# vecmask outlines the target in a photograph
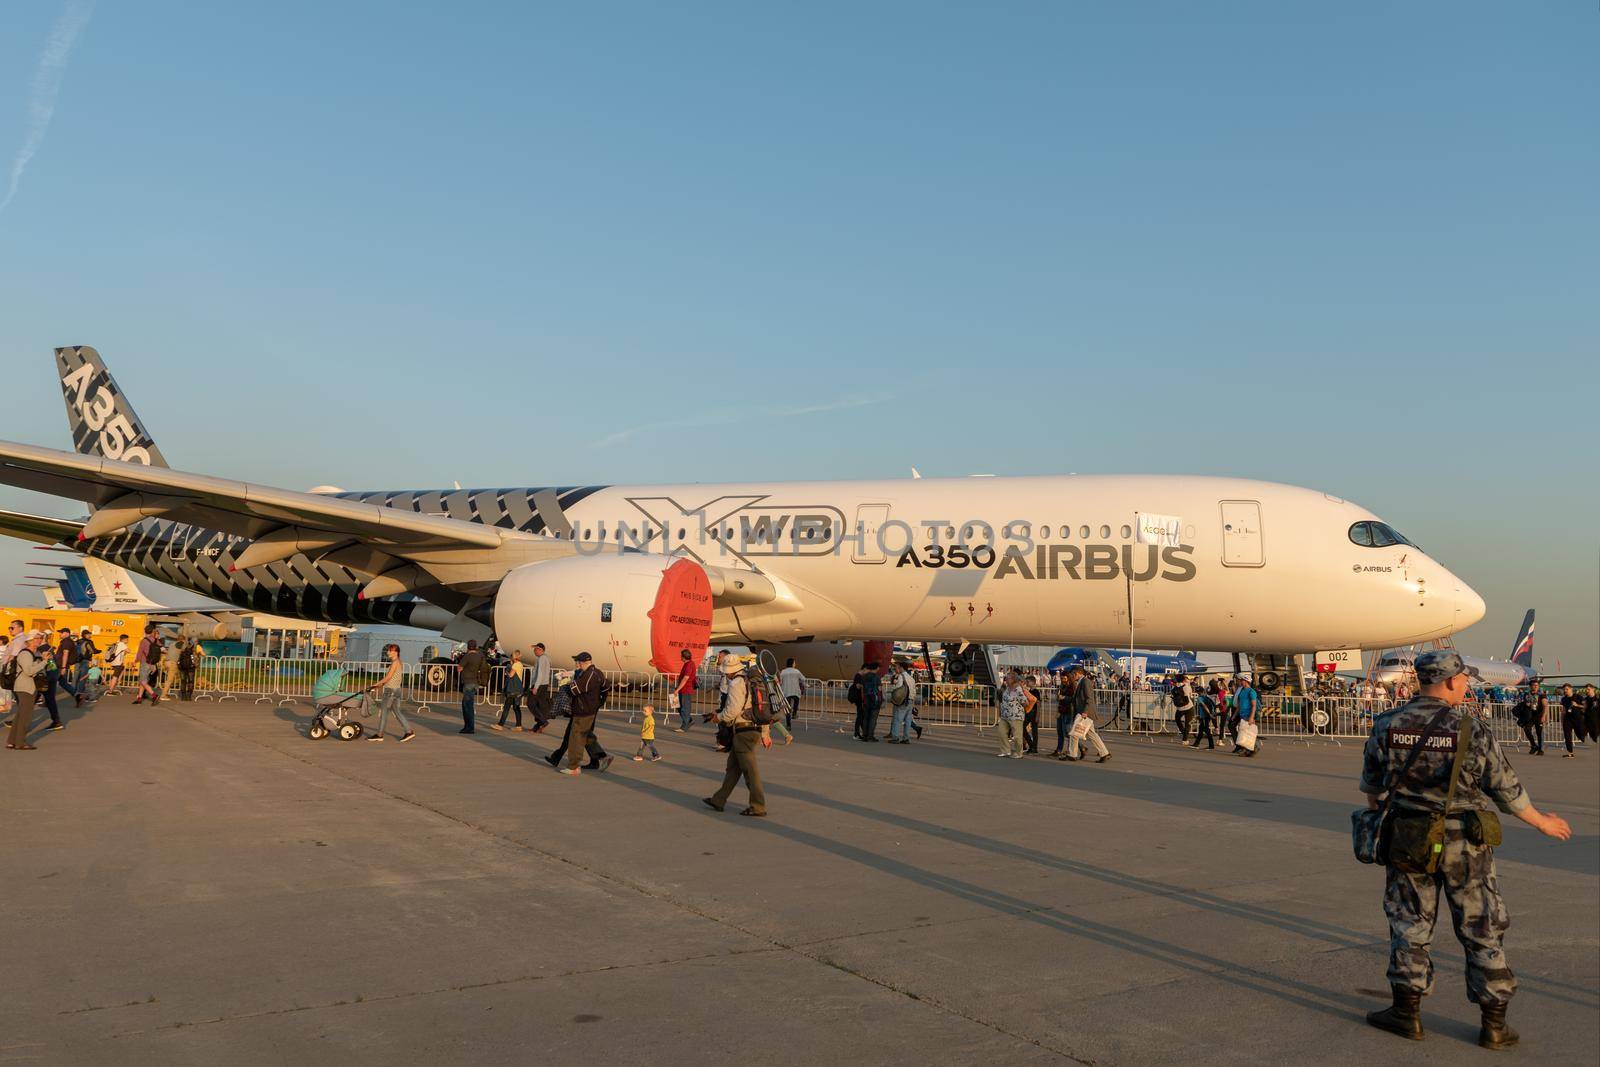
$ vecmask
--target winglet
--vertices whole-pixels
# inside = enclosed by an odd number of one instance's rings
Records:
[[[168,467],[167,462],[106,367],[98,352],[90,346],[71,346],[54,350],[75,450],[81,454],[144,464],[153,467]]]

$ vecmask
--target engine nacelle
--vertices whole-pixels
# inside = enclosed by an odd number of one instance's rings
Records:
[[[517,567],[504,577],[493,604],[495,636],[507,651],[520,649],[527,659],[535,642],[543,642],[556,665],[565,665],[576,653],[588,651],[601,671],[677,673],[685,647],[698,665],[710,640],[713,602],[709,579],[700,564],[688,559],[669,560],[657,554],[625,553],[612,555],[566,557]]]

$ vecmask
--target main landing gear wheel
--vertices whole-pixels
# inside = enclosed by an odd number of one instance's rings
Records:
[[[308,729],[308,737],[313,740],[319,740],[328,736],[328,730],[321,723],[313,723]]]
[[[360,736],[362,732],[361,726],[356,723],[345,723],[340,726],[338,732],[340,739],[346,741],[353,740]]]

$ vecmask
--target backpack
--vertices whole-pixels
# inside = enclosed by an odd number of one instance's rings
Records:
[[[747,698],[746,713],[753,723],[759,726],[769,726],[776,720],[771,699],[764,686],[755,679],[747,677]]]
[[[863,692],[863,703],[870,708],[881,706],[882,700],[881,680],[876,673],[868,672],[863,678],[862,688]]]
[[[193,646],[185,648],[179,655],[178,664],[180,670],[185,672],[194,671],[197,665]]]
[[[865,695],[861,683],[853,679],[847,691],[847,702],[859,706],[863,703]]]
[[[0,667],[0,689],[13,690],[19,677],[20,671],[17,656],[13,656]]]
[[[889,691],[888,700],[894,707],[902,707],[909,703],[911,698],[909,686],[903,682],[899,682]]]

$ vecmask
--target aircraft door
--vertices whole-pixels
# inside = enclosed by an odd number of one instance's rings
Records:
[[[173,526],[169,529],[168,556],[169,560],[180,562],[186,560],[188,546],[196,531],[195,527],[189,526]]]
[[[1222,565],[1234,567],[1259,567],[1264,565],[1264,545],[1260,505],[1258,501],[1225,501],[1220,501],[1223,551]]]
[[[852,542],[852,562],[862,564],[882,564],[888,560],[880,542],[880,532],[888,520],[890,511],[889,504],[859,504],[856,511],[854,528],[844,533]]]

